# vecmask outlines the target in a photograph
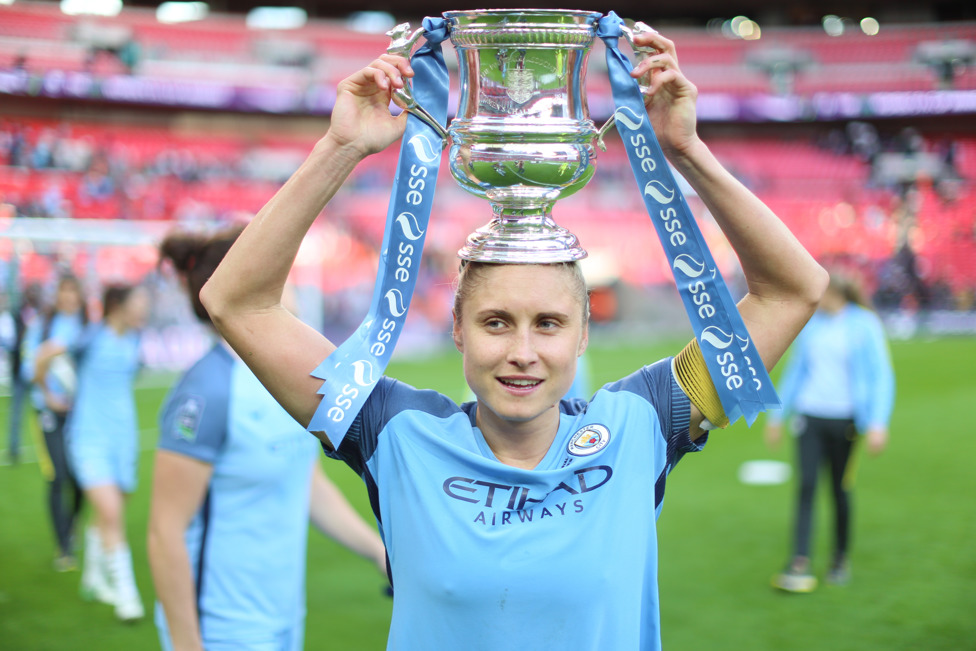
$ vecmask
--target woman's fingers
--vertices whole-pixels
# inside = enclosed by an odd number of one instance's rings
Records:
[[[414,73],[411,67],[408,59],[402,56],[393,54],[383,54],[378,57],[377,61],[382,61],[390,64],[398,69],[403,76],[412,77]]]
[[[652,96],[656,93],[663,87],[678,81],[680,73],[673,69],[662,69],[655,74],[651,75],[650,82],[647,87],[646,95]]]
[[[672,54],[661,52],[647,57],[638,63],[634,68],[631,75],[637,78],[640,78],[650,73],[661,70],[669,70],[667,69],[679,70],[677,62]]]
[[[376,58],[368,65],[340,82],[335,105],[332,112],[328,136],[342,145],[352,144],[364,155],[380,151],[402,135],[406,118],[405,112],[395,117],[389,111],[390,100],[402,105],[398,100],[399,91],[414,73],[407,58],[396,55],[385,54]]]
[[[682,73],[673,54],[666,52],[662,52],[646,58],[637,65],[632,72],[632,76],[639,79],[648,101],[652,96],[663,88],[669,87],[676,96],[680,96],[688,94],[696,95],[692,85]]]
[[[404,77],[413,77],[413,72],[407,59],[400,56],[385,54],[375,60],[370,64],[370,68],[374,71],[374,78],[377,84],[383,88],[387,88],[391,85],[396,88],[402,88],[404,85]]]
[[[640,81],[646,93],[651,94],[656,91],[665,83],[670,83],[677,78],[671,74],[662,79],[658,79],[663,71],[676,70],[680,72],[674,42],[666,38],[648,26],[641,24],[642,29],[635,29],[633,39],[635,48],[655,51],[638,62],[631,74]]]
[[[696,120],[695,105],[697,97],[697,88],[684,76],[679,67],[674,43],[646,26],[634,31],[634,46],[646,54],[635,67],[631,74],[639,81],[644,97],[644,102],[664,151],[679,152],[694,144],[696,136]]]
[[[414,73],[407,59],[398,55],[383,54],[350,79],[353,83],[371,85],[383,90],[403,88],[405,83],[404,79],[412,77]]]
[[[673,41],[666,38],[651,28],[647,30],[639,31],[635,31],[634,36],[634,43],[636,47],[647,48],[652,48],[658,51],[658,53],[670,55],[676,66],[677,62],[676,48]]]

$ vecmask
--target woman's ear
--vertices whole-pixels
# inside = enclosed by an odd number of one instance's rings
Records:
[[[453,320],[452,335],[456,349],[463,354],[463,338],[461,330],[461,324],[456,312],[452,312]]]
[[[588,346],[588,336],[589,332],[588,323],[584,323],[582,334],[581,338],[579,343],[577,356],[579,357],[583,355],[586,350]]]

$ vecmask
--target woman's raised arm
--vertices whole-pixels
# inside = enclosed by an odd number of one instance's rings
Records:
[[[638,45],[654,47],[659,53],[649,57],[636,66],[633,75],[639,78],[651,72],[646,102],[649,116],[668,160],[686,179],[706,205],[738,256],[748,287],[748,293],[737,305],[752,340],[767,369],[772,369],[814,312],[828,284],[828,274],[805,249],[781,220],[757,197],[726,170],[697,136],[695,106],[698,91],[680,72],[674,43],[653,31],[635,36]]]
[[[403,87],[403,78],[413,75],[406,58],[384,55],[339,84],[329,130],[301,166],[247,226],[199,295],[220,334],[224,337],[283,407],[297,420],[307,426],[319,402],[320,381],[308,375],[336,348],[329,340],[282,307],[281,298],[287,277],[306,232],[357,164],[368,155],[384,149],[402,135],[407,114],[394,117],[388,110],[394,88]]]

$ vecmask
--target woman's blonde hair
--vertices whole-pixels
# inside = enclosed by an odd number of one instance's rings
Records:
[[[460,323],[462,316],[462,308],[465,301],[483,280],[485,271],[490,267],[498,266],[502,263],[488,263],[463,260],[460,266],[456,283],[453,310],[455,320]],[[587,325],[590,315],[590,306],[588,289],[579,262],[569,262],[549,263],[544,266],[562,267],[572,274],[573,286],[581,301],[583,324]]]

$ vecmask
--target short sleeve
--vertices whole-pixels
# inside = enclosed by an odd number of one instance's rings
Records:
[[[79,364],[82,361],[103,327],[101,323],[93,323],[83,327],[72,341],[65,342],[68,347],[68,351]]]
[[[408,410],[416,410],[440,417],[447,417],[458,412],[459,408],[451,399],[435,391],[417,389],[397,380],[385,376],[380,379],[351,425],[337,451],[323,444],[324,453],[331,458],[343,461],[356,473],[362,475],[365,469],[366,464],[373,455],[377,447],[380,434],[390,420],[400,412]]]
[[[175,397],[161,416],[158,448],[192,457],[213,464],[226,437],[226,418],[216,415],[216,405],[208,405],[205,396],[185,394]]]
[[[666,471],[669,472],[685,453],[700,451],[707,439],[707,435],[699,438],[696,442],[690,439],[690,400],[681,388],[672,371],[671,358],[667,358],[640,369],[619,381],[607,385],[603,388],[612,391],[628,391],[644,397],[655,409],[661,425],[661,431],[667,443],[667,454]]]
[[[206,356],[192,368],[176,386],[166,400],[159,419],[160,430],[158,449],[182,454],[207,463],[214,463],[227,436],[227,431],[230,383],[230,359],[224,359],[226,352],[218,351]]]

